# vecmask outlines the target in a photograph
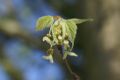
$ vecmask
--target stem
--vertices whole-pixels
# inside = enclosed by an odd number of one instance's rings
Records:
[[[69,64],[67,59],[64,60],[64,61],[67,68],[70,74],[72,75],[73,79],[74,80],[80,80],[79,74],[78,76],[74,71],[73,73],[73,71],[70,65],[71,64]],[[63,52],[63,47],[60,45],[57,46],[57,47],[61,54],[63,55],[64,51]]]
[[[63,60],[65,61],[65,64],[68,70],[73,77],[73,80],[80,80],[79,74],[78,76],[74,71],[73,73],[71,66],[70,68],[70,64],[69,64],[67,59]]]

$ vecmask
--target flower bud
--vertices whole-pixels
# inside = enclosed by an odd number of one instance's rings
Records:
[[[64,40],[63,44],[64,43],[66,45],[70,44],[69,43],[69,41],[68,40]]]
[[[48,36],[50,39],[51,35],[52,34],[47,34],[47,38]]]
[[[51,54],[47,56],[43,56],[44,59],[49,60],[51,63],[55,62],[53,60],[53,56]]]
[[[59,35],[58,38],[58,40],[62,41],[62,39],[63,39],[61,35]]]
[[[51,40],[46,36],[44,37],[43,38],[43,43],[45,41],[49,44],[51,44]]]

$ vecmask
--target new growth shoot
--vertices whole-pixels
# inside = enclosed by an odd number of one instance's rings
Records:
[[[87,21],[92,21],[92,19],[78,19],[74,18],[70,19],[65,19],[59,16],[42,16],[44,17],[40,17],[37,21],[36,26],[36,30],[38,31],[42,30],[46,28],[49,28],[49,30],[48,34],[45,34],[47,35],[43,37],[43,41],[46,41],[50,46],[50,47],[47,52],[48,54],[47,56],[43,56],[44,59],[48,60],[52,63],[54,62],[53,57],[54,51],[53,47],[55,46],[59,46],[58,45],[63,47],[63,59],[66,59],[68,55],[69,56],[72,56],[77,57],[77,54],[73,52],[72,53],[73,46],[74,48],[74,43],[77,31],[77,24],[80,24]]]

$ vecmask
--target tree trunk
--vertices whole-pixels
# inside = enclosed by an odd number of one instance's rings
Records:
[[[88,31],[92,33],[89,33],[89,35],[87,31],[87,34],[84,32],[82,33],[87,35],[85,37],[89,37],[84,39],[87,42],[82,43],[86,46],[84,48],[85,54],[87,61],[85,69],[87,74],[85,80],[120,80],[120,30],[119,32],[120,28],[120,1],[118,0],[86,0],[86,15],[94,18],[94,30],[93,28]],[[85,28],[86,31],[90,28]],[[92,34],[93,32],[94,34],[94,35]]]

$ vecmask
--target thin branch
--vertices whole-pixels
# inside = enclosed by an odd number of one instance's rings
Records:
[[[78,76],[72,69],[70,65],[71,64],[69,64],[67,59],[65,59],[64,62],[70,74],[72,75],[73,79],[74,80],[80,80],[79,74]],[[60,45],[57,46],[57,47],[60,52],[60,54],[62,54],[63,56],[64,50],[63,52],[63,47]]]
[[[15,25],[15,27],[10,27],[8,26],[7,28],[7,26],[3,24],[1,25],[0,23],[0,32],[4,34],[6,37],[13,38],[17,38],[24,41],[26,44],[37,49],[41,50],[42,51],[46,51],[47,47],[45,44],[46,43],[43,43],[41,38],[43,37],[36,38],[32,36],[31,37],[31,33],[24,30],[18,25]],[[13,24],[17,22],[13,21]],[[6,23],[7,25],[7,22]],[[43,45],[45,46],[42,46]]]
[[[65,64],[68,70],[73,77],[74,80],[80,80],[79,74],[78,76],[74,71],[73,73],[71,66],[70,68],[70,64],[69,64],[67,59],[63,60],[65,61]]]

